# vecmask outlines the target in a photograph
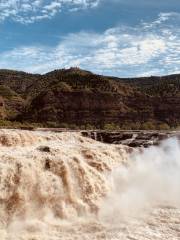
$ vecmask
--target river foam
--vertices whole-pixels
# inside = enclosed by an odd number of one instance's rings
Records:
[[[23,240],[95,239],[180,239],[180,193],[178,184],[180,180],[180,164],[179,160],[180,152],[179,143],[175,140],[166,141],[161,147],[152,147],[146,150],[138,151],[122,145],[111,145],[100,143],[88,138],[82,137],[80,133],[65,133],[37,132],[14,130],[0,130],[0,232],[1,240]]]

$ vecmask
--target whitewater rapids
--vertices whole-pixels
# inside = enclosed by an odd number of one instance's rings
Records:
[[[179,160],[180,150],[178,141],[174,140],[168,141],[158,148],[154,147],[139,152],[125,146],[104,144],[84,137],[79,133],[66,133],[36,132],[16,130],[0,130],[0,239],[5,240],[26,240],[93,239],[106,239],[110,240],[123,239],[141,240],[150,239],[180,239],[180,164]]]

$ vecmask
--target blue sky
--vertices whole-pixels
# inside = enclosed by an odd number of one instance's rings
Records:
[[[138,76],[162,75],[174,73],[180,73],[180,0],[69,0],[0,0],[0,68],[16,69],[36,73],[44,73],[55,69],[76,66],[101,74],[118,76],[123,77]]]

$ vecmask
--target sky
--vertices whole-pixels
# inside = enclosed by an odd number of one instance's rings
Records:
[[[33,73],[45,73],[57,69],[73,67],[79,67],[100,74],[122,77],[134,77],[180,73],[180,0],[0,0],[0,69],[9,69],[20,70]]]

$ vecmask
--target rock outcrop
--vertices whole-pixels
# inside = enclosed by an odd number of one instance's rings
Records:
[[[180,141],[180,131],[170,131],[172,132],[164,131],[116,131],[112,132],[108,131],[82,131],[82,135],[104,143],[113,144],[121,144],[126,145],[132,147],[149,147],[153,145],[158,145],[164,140],[175,137],[176,139],[177,137]]]

